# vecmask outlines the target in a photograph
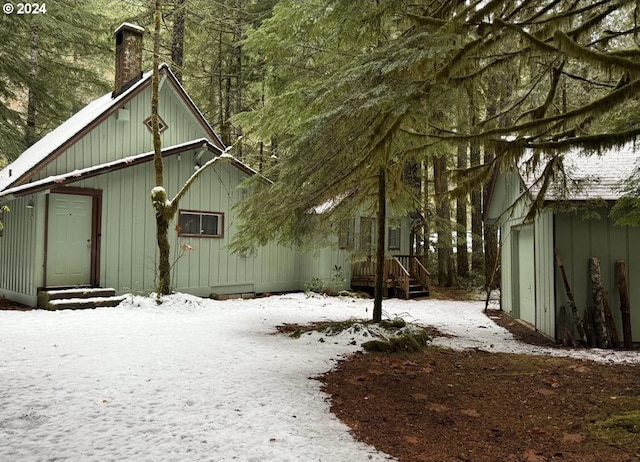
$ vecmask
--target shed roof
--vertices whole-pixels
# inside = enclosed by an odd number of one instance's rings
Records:
[[[579,201],[599,199],[606,200],[616,200],[623,196],[622,186],[624,181],[640,168],[640,151],[636,150],[635,143],[629,143],[621,147],[609,149],[600,153],[588,153],[577,149],[563,154],[564,173],[555,178],[553,184],[545,194],[545,200],[566,200]],[[540,167],[533,172],[527,170],[521,164],[520,173],[523,180],[533,197],[537,197],[540,191],[540,186],[535,184],[536,180],[542,174]]]

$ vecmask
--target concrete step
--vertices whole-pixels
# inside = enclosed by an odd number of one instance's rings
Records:
[[[78,298],[66,298],[50,300],[44,308],[49,310],[70,309],[91,309],[101,307],[114,307],[118,305],[126,299],[126,295],[117,296],[113,296],[84,298],[86,297]]]
[[[430,296],[429,295],[429,291],[424,289],[419,289],[421,290],[410,290],[409,294],[409,298],[411,299]]]
[[[37,306],[40,308],[56,310],[57,309],[70,309],[93,308],[104,306],[116,306],[126,297],[122,296],[116,296],[116,291],[112,288],[90,288],[51,289],[38,290]]]

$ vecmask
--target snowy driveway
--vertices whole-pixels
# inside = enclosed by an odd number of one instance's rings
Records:
[[[134,297],[116,308],[78,311],[0,311],[0,461],[274,461],[299,461],[348,462],[389,460],[388,456],[353,440],[347,428],[332,415],[314,377],[332,368],[336,360],[355,350],[347,337],[321,343],[314,335],[296,340],[273,334],[275,324],[370,317],[372,301],[331,298],[307,298],[301,293],[261,299],[219,302],[186,296],[172,296],[159,307],[149,298]],[[461,337],[437,341],[450,346],[549,354],[550,350],[535,349],[515,342],[511,335],[482,315],[483,302],[417,301],[388,300],[384,308],[386,313],[433,326]],[[605,360],[638,360],[637,353],[616,354],[596,353]]]

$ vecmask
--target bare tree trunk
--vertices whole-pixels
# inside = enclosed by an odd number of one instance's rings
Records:
[[[28,148],[37,141],[37,116],[36,93],[34,88],[36,81],[38,71],[39,47],[39,32],[37,24],[31,24],[30,46],[31,52],[30,61],[29,84],[27,108],[26,128],[25,135],[25,144]]]
[[[452,261],[452,243],[451,214],[449,201],[447,197],[443,197],[447,193],[446,166],[446,156],[443,155],[434,159],[433,163],[434,179],[434,186],[437,203],[436,212],[438,219],[438,240],[437,244],[438,266],[438,277],[439,285],[447,287],[452,285],[453,280]]]
[[[241,41],[242,41],[243,30],[241,0],[236,0],[234,3],[236,16],[233,34],[234,35],[233,40],[235,60],[236,87],[235,96],[235,103],[234,114],[238,114],[242,112],[243,82],[243,53]],[[237,154],[238,158],[243,159],[242,144],[238,144]],[[236,137],[242,136],[242,129],[240,126],[236,126]]]
[[[386,217],[386,174],[385,167],[381,165],[378,176],[378,227],[376,253],[376,269],[374,295],[373,322],[380,322],[382,319],[382,303],[384,288],[385,241]]]
[[[467,243],[467,229],[468,225],[467,212],[467,202],[466,198],[456,200],[456,224],[457,228],[456,241],[456,250],[457,274],[459,278],[464,279],[469,278],[469,259]],[[457,168],[462,169],[467,168],[467,147],[458,147],[458,151]]]
[[[172,45],[171,55],[172,61],[172,67],[178,81],[182,83],[183,72],[184,54],[185,10],[185,0],[174,0],[174,15]]]
[[[473,274],[482,274],[484,270],[483,228],[482,211],[482,197],[481,186],[473,187],[473,189],[470,194],[471,198],[471,217],[472,249],[471,266]],[[476,132],[477,111],[474,92],[472,88],[467,89],[470,110],[469,114],[471,127],[472,132]],[[480,146],[475,142],[470,143],[470,166],[473,167],[480,165],[481,159],[481,155]]]
[[[484,231],[485,257],[485,287],[489,285],[492,278],[492,270],[496,265],[496,261],[498,253],[498,238],[497,227],[493,224],[484,224]],[[485,207],[488,206],[488,196],[489,192],[488,183],[483,186],[483,212]],[[489,152],[485,150],[484,157],[484,163],[490,162],[493,158],[493,153]]]
[[[217,74],[218,82],[218,127],[223,143],[226,143],[227,141],[224,136],[224,131],[225,125],[223,97],[224,92],[223,88],[224,86],[222,49],[223,51],[223,34],[221,30],[218,34],[218,76]]]

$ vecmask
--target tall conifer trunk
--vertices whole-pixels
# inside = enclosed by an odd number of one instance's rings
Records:
[[[39,46],[39,32],[37,24],[31,24],[30,45],[31,54],[30,59],[29,86],[28,95],[25,140],[26,148],[37,142],[36,120],[37,116],[36,101],[36,93],[34,87],[37,78],[38,68],[38,62],[40,53]]]
[[[172,43],[171,55],[174,73],[178,81],[182,83],[183,79],[184,49],[185,16],[184,12],[185,4],[185,0],[174,0],[174,15]]]
[[[377,198],[378,206],[378,218],[376,254],[376,269],[374,295],[373,322],[380,322],[382,319],[382,303],[384,288],[385,241],[386,217],[386,171],[384,165],[380,167],[378,178],[378,194]]]

